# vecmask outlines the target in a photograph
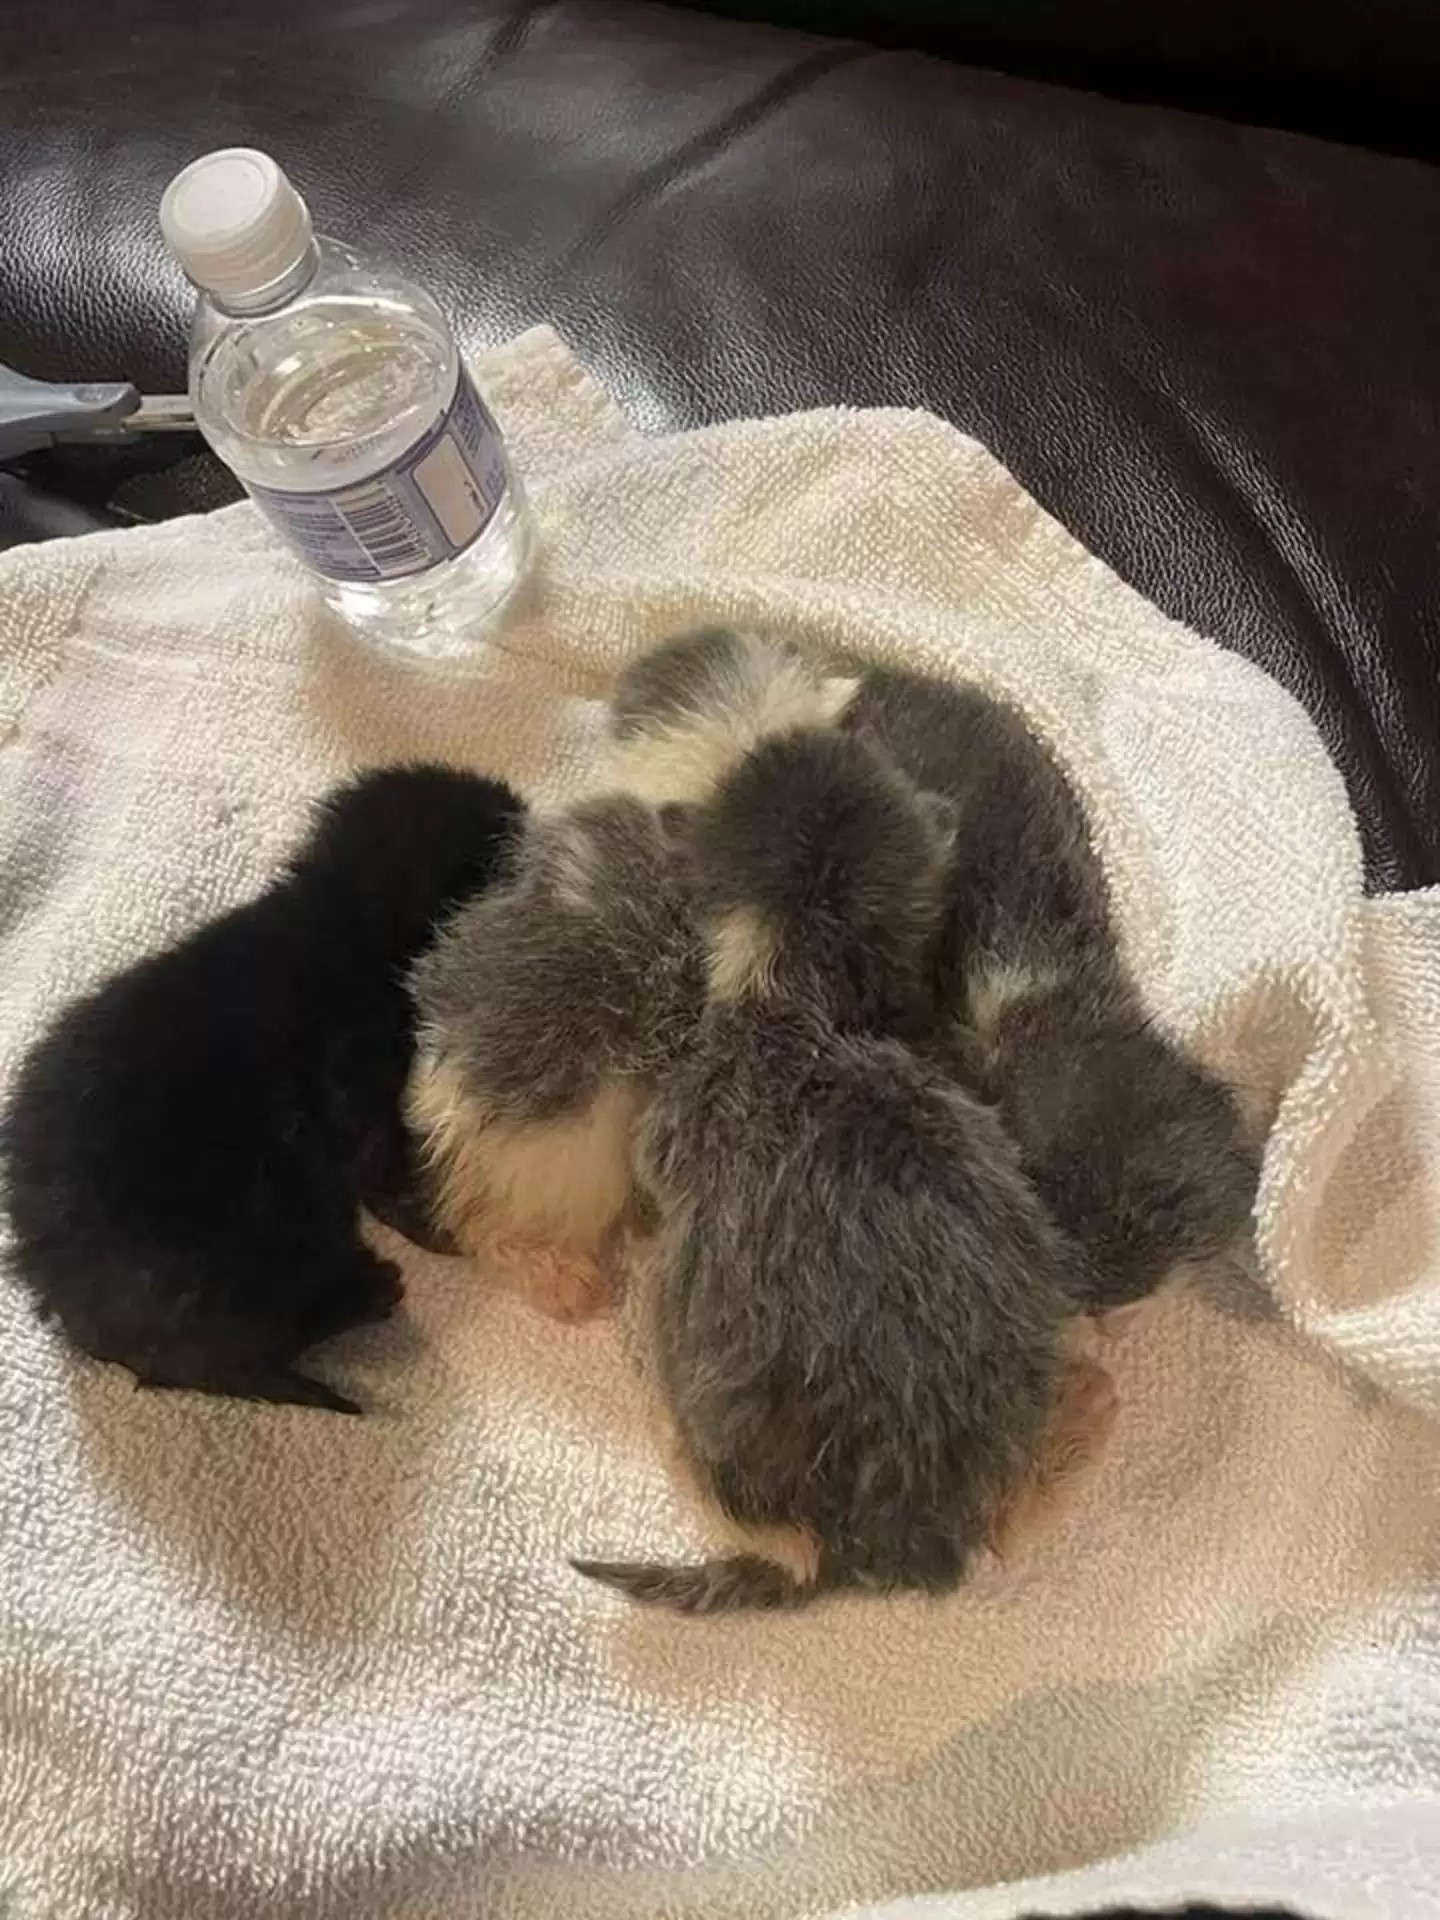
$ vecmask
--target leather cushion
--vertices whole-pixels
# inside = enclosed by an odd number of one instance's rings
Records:
[[[1164,6],[1142,6],[1131,0],[874,0],[679,0],[714,11],[862,39],[876,45],[917,48],[977,65],[1133,99],[1189,108],[1266,126],[1285,127],[1395,152],[1440,156],[1440,121],[1434,102],[1440,79],[1440,11],[1431,0],[1310,0],[1302,10],[1291,0],[1164,0]]]
[[[11,0],[0,165],[8,232],[0,266],[0,355],[38,374],[126,374],[157,390],[182,380],[185,289],[161,250],[153,209],[171,171],[204,148],[242,140],[273,149],[308,194],[321,227],[400,255],[447,303],[472,346],[550,318],[645,423],[666,425],[840,401],[927,406],[984,440],[1080,539],[1165,609],[1272,671],[1314,714],[1349,783],[1375,884],[1440,880],[1440,354],[1440,173],[1423,164],[1007,79],[943,62],[617,0],[516,8],[489,0],[325,0],[205,10],[177,0],[128,0],[123,34],[103,0]]]

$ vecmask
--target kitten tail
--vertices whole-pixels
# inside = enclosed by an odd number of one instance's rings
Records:
[[[642,1605],[663,1606],[688,1615],[762,1609],[792,1610],[808,1606],[825,1590],[823,1581],[802,1581],[784,1567],[757,1555],[742,1554],[689,1565],[675,1565],[571,1559],[571,1566],[582,1575],[613,1588]]]
[[[191,1391],[274,1404],[310,1407],[349,1416],[363,1416],[362,1406],[322,1382],[288,1368],[246,1367],[209,1373],[202,1377],[168,1379],[137,1376],[137,1387],[143,1391],[168,1390]]]
[[[321,1382],[292,1370],[282,1370],[258,1384],[251,1397],[278,1403],[312,1407],[349,1416],[363,1416],[363,1409],[359,1403]]]

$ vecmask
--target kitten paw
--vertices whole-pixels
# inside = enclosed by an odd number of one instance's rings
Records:
[[[1059,1407],[1053,1421],[1040,1466],[1040,1477],[1047,1486],[1064,1481],[1094,1461],[1109,1437],[1118,1414],[1119,1402],[1114,1380],[1107,1368],[1091,1360],[1076,1360],[1067,1368]]]
[[[392,1316],[403,1300],[405,1291],[401,1268],[392,1261],[373,1256],[367,1263],[366,1284],[358,1320],[363,1323],[381,1322]]]
[[[574,1323],[594,1317],[610,1304],[611,1292],[604,1273],[596,1262],[551,1248],[510,1242],[496,1248],[510,1283],[538,1313],[561,1322]]]
[[[1144,1325],[1154,1312],[1154,1296],[1103,1311],[1094,1321],[1098,1343],[1101,1347],[1110,1345],[1124,1338],[1133,1330]]]
[[[1119,1402],[1112,1375],[1094,1360],[1075,1359],[1066,1368],[1058,1399],[1037,1458],[1025,1482],[1003,1502],[993,1519],[987,1546],[1005,1567],[1050,1529],[1098,1463],[1117,1417]]]

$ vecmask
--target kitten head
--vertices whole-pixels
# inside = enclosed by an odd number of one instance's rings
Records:
[[[698,910],[706,933],[711,997],[722,1001],[759,996],[814,1000],[834,1018],[865,1021],[891,1017],[920,991],[925,953],[941,912],[944,873],[955,830],[951,803],[917,789],[879,749],[865,739],[816,728],[795,730],[764,741],[722,779],[711,802],[692,813],[687,832]]]
[[[832,675],[790,643],[744,631],[715,626],[676,636],[634,661],[620,676],[611,703],[609,774],[613,784],[655,805],[704,802],[727,772],[761,741],[800,726],[825,726],[837,721],[854,690],[854,681]]]
[[[468,1099],[526,1122],[549,1117],[587,1101],[607,1074],[633,1079],[659,1071],[698,1019],[701,995],[698,947],[683,886],[684,866],[655,811],[624,795],[591,798],[564,812],[533,812],[517,840],[503,883],[467,905],[447,925],[409,974],[421,1051],[430,1062],[447,1062],[461,1074]]]
[[[407,955],[451,909],[495,878],[524,819],[524,805],[504,783],[441,765],[415,764],[385,767],[362,774],[329,793],[315,810],[309,834],[291,858],[287,876],[292,895],[319,915],[341,914],[351,940],[360,933]]]

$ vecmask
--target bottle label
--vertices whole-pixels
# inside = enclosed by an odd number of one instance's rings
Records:
[[[288,491],[250,484],[246,490],[310,569],[337,582],[377,583],[416,574],[458,556],[481,535],[501,504],[509,480],[501,434],[462,365],[453,398],[445,412],[424,435],[389,466],[361,481],[326,491]]]

